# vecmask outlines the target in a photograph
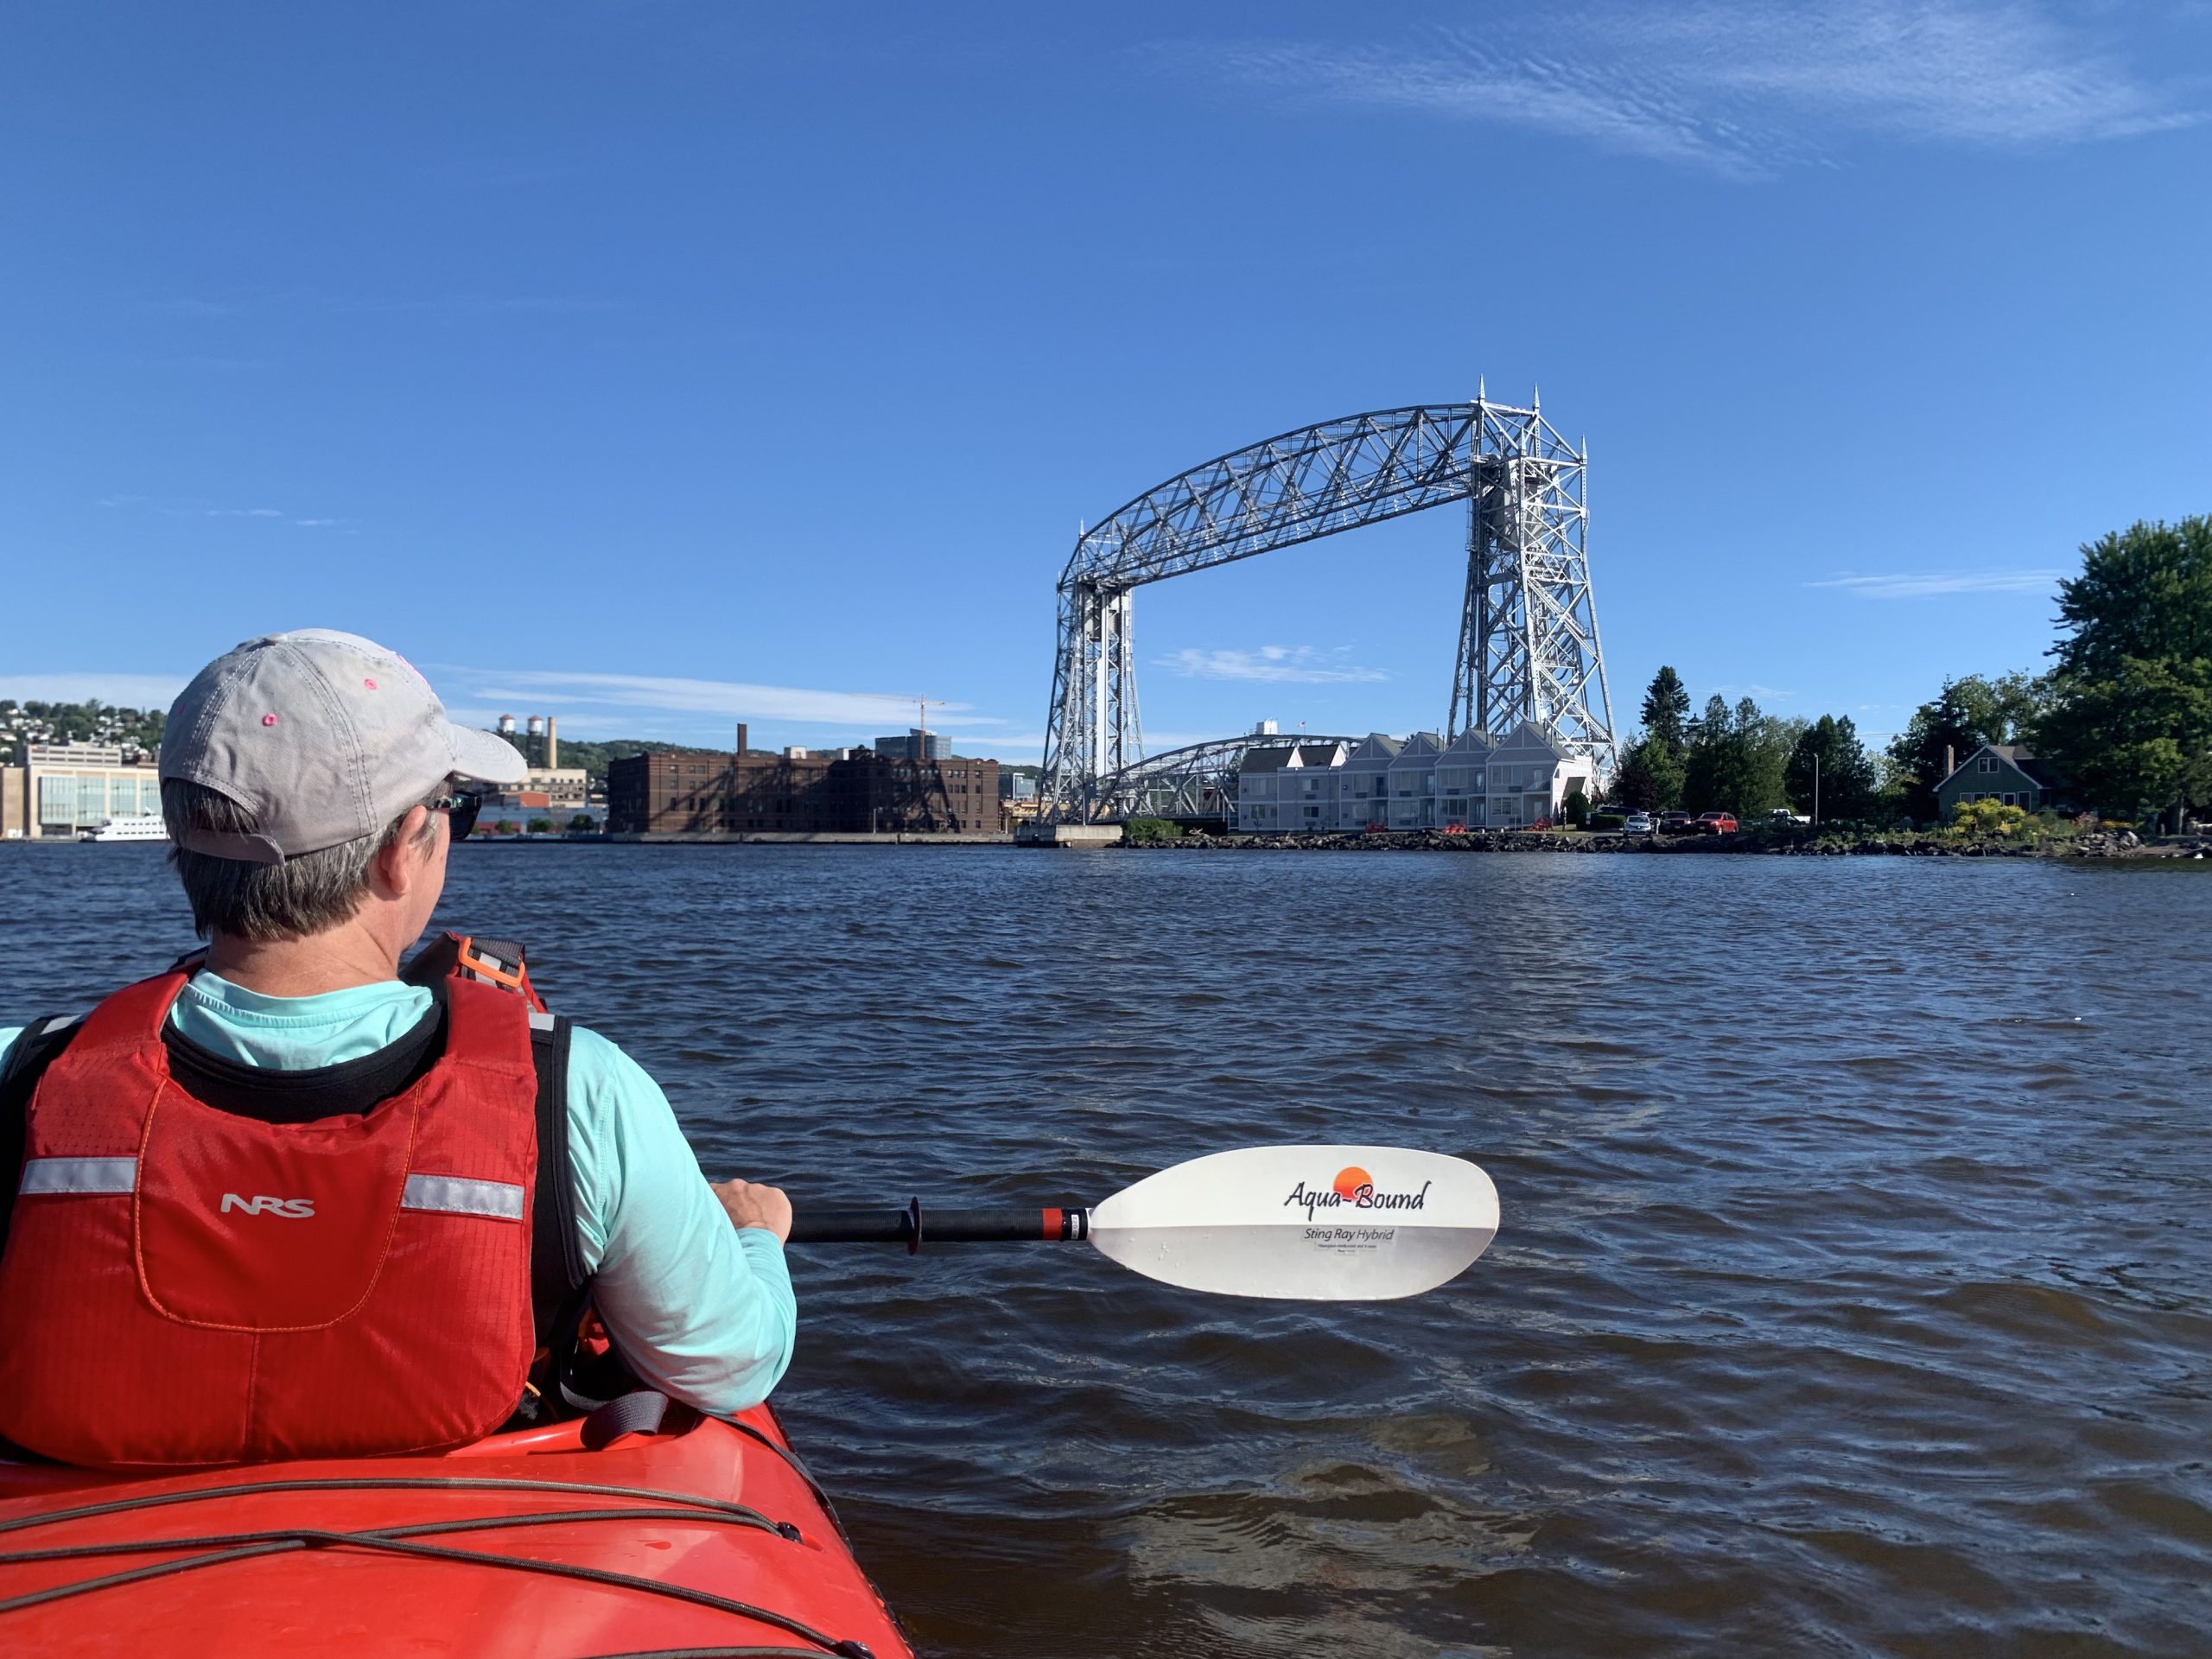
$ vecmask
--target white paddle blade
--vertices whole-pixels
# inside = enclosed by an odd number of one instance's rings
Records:
[[[1384,1300],[1418,1294],[1448,1281],[1476,1261],[1497,1233],[1500,1213],[1495,1186],[1482,1168],[1462,1160],[1426,1151],[1340,1145],[1243,1148],[1205,1156],[1156,1173],[1104,1201],[1090,1212],[1090,1237],[1101,1252],[1125,1267],[1169,1284],[1217,1294],[1313,1300]]]

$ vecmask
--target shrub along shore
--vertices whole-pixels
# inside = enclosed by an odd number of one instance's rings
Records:
[[[1835,825],[1758,825],[1725,835],[1665,836],[1577,831],[1380,831],[1299,835],[1141,832],[1125,838],[1122,846],[1159,850],[1440,851],[1454,852],[1636,854],[1668,855],[1757,855],[1803,856],[1890,855],[1996,858],[2204,858],[2212,852],[2212,836],[2171,836],[2146,842],[2131,831],[2031,823],[2020,834],[1999,836]]]

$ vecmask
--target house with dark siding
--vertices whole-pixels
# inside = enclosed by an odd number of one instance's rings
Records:
[[[2047,765],[2024,746],[2014,744],[1985,744],[1973,752],[1935,788],[1940,817],[1949,818],[1961,803],[1989,798],[2032,812],[2057,805],[2058,784]]]

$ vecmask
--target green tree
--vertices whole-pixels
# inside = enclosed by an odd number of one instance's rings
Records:
[[[1680,755],[1663,742],[1641,734],[1624,747],[1612,784],[1611,798],[1629,810],[1659,811],[1679,806],[1682,798],[1683,767]]]
[[[1789,803],[1796,811],[1811,815],[1815,805],[1815,785],[1817,766],[1819,816],[1823,819],[1863,819],[1875,810],[1878,783],[1874,764],[1864,747],[1849,717],[1823,715],[1798,735],[1785,767],[1784,784]]]
[[[1785,799],[1784,772],[1802,723],[1781,721],[1761,713],[1754,700],[1746,696],[1732,709],[1719,695],[1708,699],[1703,715],[1690,727],[1688,749],[1684,760],[1683,804],[1693,812],[1726,810],[1743,820],[1763,816]]]
[[[2047,683],[2021,671],[1989,679],[1975,675],[1945,681],[1937,698],[1919,707],[1889,747],[1897,781],[1902,786],[1904,811],[1916,819],[1929,820],[1938,816],[1935,790],[1948,774],[1947,764],[1959,766],[1981,744],[2024,741],[2049,702]]]
[[[1677,672],[1669,665],[1662,665],[1655,675],[1646,692],[1641,709],[1642,728],[1647,739],[1660,741],[1679,757],[1687,741],[1691,700]]]
[[[2171,810],[2177,821],[2190,806],[2212,801],[2212,514],[2171,524],[2140,523],[2084,546],[2082,574],[2060,583],[2060,623],[2069,632],[2055,645],[2050,707],[2037,724],[2037,739],[2050,759],[2086,800],[2111,813]]]

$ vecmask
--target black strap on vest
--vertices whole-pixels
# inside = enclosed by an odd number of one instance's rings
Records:
[[[536,1128],[537,1152],[532,1212],[531,1298],[537,1346],[558,1348],[567,1337],[563,1324],[574,1328],[568,1306],[589,1287],[576,1228],[567,1098],[572,1023],[533,1007],[531,1017],[531,1056],[536,1075]],[[401,967],[399,978],[442,995],[443,984],[455,973],[513,988],[505,975],[521,976],[526,951],[518,942],[480,938],[465,939],[448,932],[441,935]]]
[[[45,1070],[62,1052],[82,1026],[81,1017],[47,1016],[29,1022],[10,1046],[0,1071],[0,1180],[5,1181],[4,1202],[0,1202],[0,1251],[4,1249],[12,1216],[13,1203],[28,1147],[28,1105]]]

